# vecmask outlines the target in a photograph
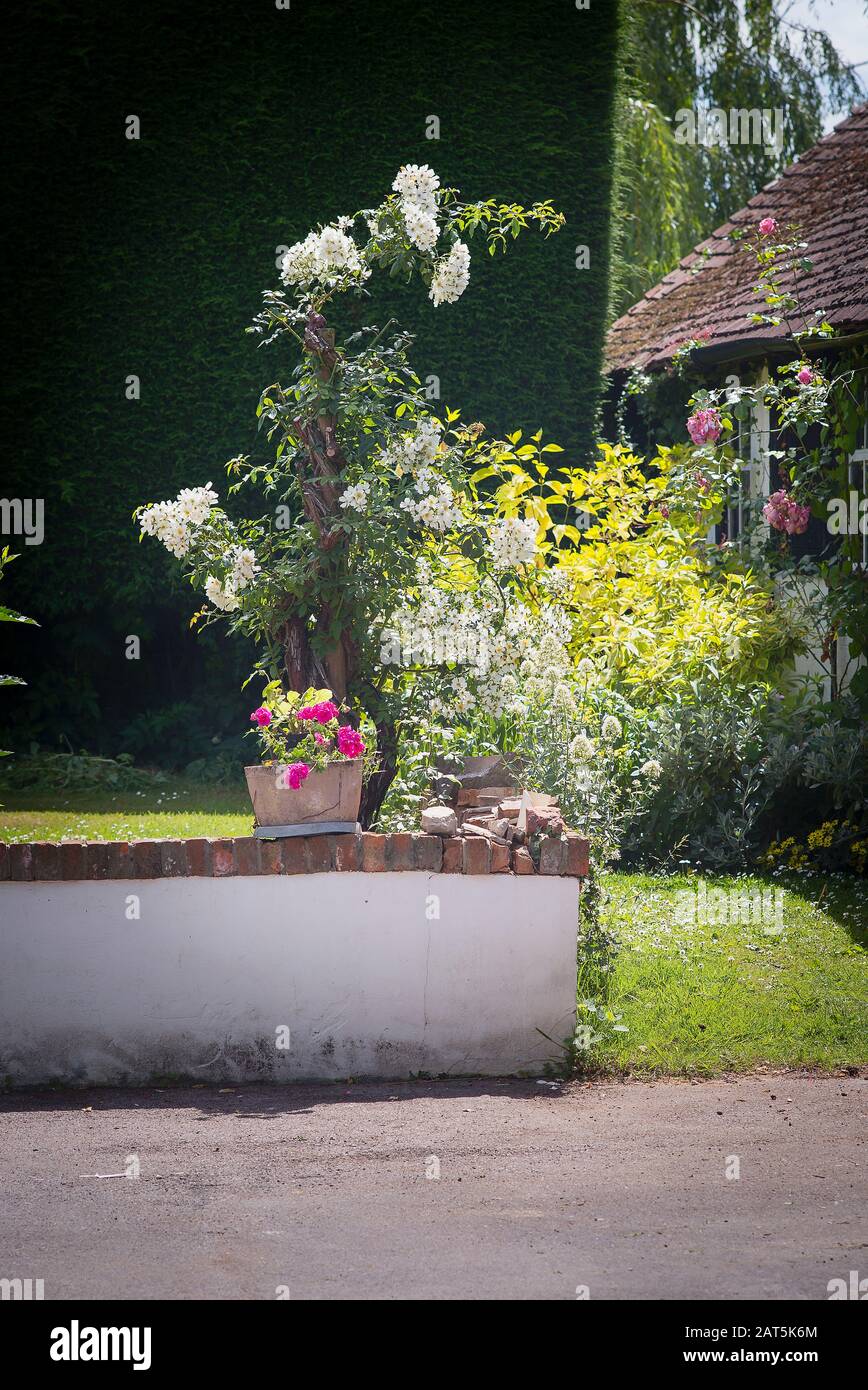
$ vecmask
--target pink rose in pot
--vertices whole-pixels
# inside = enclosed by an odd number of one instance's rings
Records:
[[[364,753],[366,746],[358,731],[348,725],[339,727],[337,734],[338,748],[342,755],[350,759],[354,759]]]
[[[273,719],[271,713],[265,706],[261,706],[251,713],[250,718],[251,722],[257,723],[261,727],[269,726]]]
[[[293,764],[287,768],[285,775],[285,782],[291,789],[296,790],[300,787],[301,783],[309,776],[310,770],[307,764],[301,762]]]
[[[338,718],[339,714],[337,706],[331,701],[325,701],[315,705],[306,707],[300,710],[297,717],[301,720],[314,720],[322,725]]]

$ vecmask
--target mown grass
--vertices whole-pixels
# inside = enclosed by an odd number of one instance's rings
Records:
[[[178,838],[206,836],[220,837],[250,835],[254,818],[243,782],[237,788],[213,787],[173,780],[144,790],[81,790],[36,792],[31,789],[0,791],[0,839],[9,843],[33,840],[118,840]]]
[[[606,877],[605,925],[619,943],[606,968],[580,963],[578,1000],[596,999],[612,1017],[594,1027],[602,1036],[582,1058],[588,1067],[633,1074],[699,1074],[752,1068],[761,1065],[831,1069],[868,1063],[868,892],[864,881],[847,875],[793,874],[705,878],[705,885],[726,892],[726,914],[697,911],[694,920],[682,920],[696,901],[697,877],[616,873]],[[783,910],[759,913],[759,920],[744,921],[746,903],[755,906],[753,894],[781,890]],[[594,1018],[580,1009],[579,1020]]]

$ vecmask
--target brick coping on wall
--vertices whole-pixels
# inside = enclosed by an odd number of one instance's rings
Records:
[[[545,837],[541,842],[539,870],[535,867],[528,850],[494,843],[483,837],[441,837],[419,833],[363,834],[298,836],[273,841],[249,837],[214,839],[143,840],[131,842],[0,843],[0,881],[74,881],[179,877],[224,877],[358,871],[370,872],[419,871],[469,874],[508,873],[585,877],[588,872],[588,840],[569,832],[564,839]]]

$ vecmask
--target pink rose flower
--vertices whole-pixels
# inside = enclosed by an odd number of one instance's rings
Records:
[[[694,444],[698,446],[703,445],[708,442],[714,443],[719,438],[722,427],[719,412],[714,408],[698,409],[687,421],[687,429]]]
[[[810,518],[810,509],[795,502],[782,488],[771,495],[763,508],[763,517],[772,528],[790,535],[802,534],[806,531]]]
[[[298,762],[288,767],[285,774],[285,782],[291,789],[296,790],[300,787],[301,783],[309,776],[310,769],[306,763]]]
[[[315,730],[314,736],[316,744],[320,746],[326,745],[328,742],[328,738],[319,732]]]
[[[329,700],[312,706],[306,707],[298,711],[297,717],[301,720],[314,720],[322,725],[339,717],[339,711],[335,704]]]
[[[343,756],[352,759],[359,757],[365,751],[366,745],[357,731],[349,725],[339,727],[337,734],[337,741],[339,750]]]
[[[814,378],[812,371],[807,367],[803,367],[798,373],[796,378],[800,384],[807,386],[813,382]]]
[[[266,707],[261,706],[251,713],[250,718],[251,722],[255,722],[261,727],[268,726],[272,721],[272,714]]]
[[[326,701],[314,706],[314,716],[319,724],[325,724],[330,722],[339,718],[339,711],[336,705],[331,701]]]
[[[765,217],[759,224],[758,228],[760,235],[765,237],[775,235],[778,230],[778,223],[773,217]]]

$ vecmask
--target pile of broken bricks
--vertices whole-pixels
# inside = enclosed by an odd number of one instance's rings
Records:
[[[453,804],[435,804],[423,810],[421,820],[423,833],[440,836],[446,842],[478,838],[486,840],[491,848],[491,870],[526,875],[537,873],[583,876],[587,873],[587,841],[579,835],[566,829],[561,812],[553,797],[512,786],[459,786]]]

